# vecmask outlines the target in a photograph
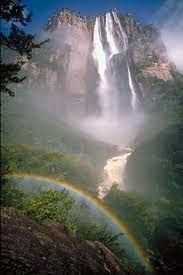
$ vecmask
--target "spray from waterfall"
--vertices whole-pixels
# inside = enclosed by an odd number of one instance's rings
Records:
[[[100,79],[100,81],[98,89],[98,93],[101,110],[101,117],[102,121],[112,121],[113,124],[115,124],[115,119],[119,121],[121,120],[118,116],[119,100],[116,92],[115,81],[113,81],[112,76],[110,69],[111,61],[115,55],[121,55],[125,58],[126,62],[127,79],[130,92],[131,92],[131,106],[133,111],[136,111],[137,105],[137,96],[135,90],[128,60],[128,39],[126,34],[123,28],[116,12],[112,11],[113,12],[107,12],[105,16],[100,16],[96,17],[94,29],[93,44],[93,56],[97,69]],[[124,179],[124,174],[127,161],[128,158],[132,152],[130,149],[120,155],[107,160],[107,164],[104,168],[104,177],[103,182],[99,183],[98,190],[98,197],[101,199],[108,193],[114,183],[121,190],[126,190]],[[115,71],[115,63],[116,62],[112,61],[112,66]],[[103,123],[103,127],[107,124]]]

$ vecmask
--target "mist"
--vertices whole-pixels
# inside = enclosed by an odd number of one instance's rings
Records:
[[[157,25],[160,28],[161,36],[167,50],[168,57],[170,58],[171,62],[173,62],[180,73],[183,73],[183,53],[182,55],[183,49],[183,1],[179,1],[167,0],[156,14],[154,14],[153,19],[153,23]]]
[[[85,107],[84,95],[88,93],[96,95],[97,89],[94,84],[92,93],[86,90],[89,88],[84,80],[87,74],[88,81],[92,83],[94,77],[91,72],[87,73],[88,67],[87,60],[87,54],[92,55],[91,39],[89,34],[73,26],[64,26],[60,24],[54,32],[42,32],[39,38],[44,39],[50,38],[51,42],[44,46],[52,49],[52,53],[49,57],[49,61],[54,61],[60,63],[64,63],[64,72],[68,71],[60,81],[61,75],[60,67],[54,70],[45,67],[46,76],[46,80],[41,81],[39,86],[35,88],[31,82],[28,93],[32,103],[38,110],[42,110],[59,119],[63,118],[83,131],[102,141],[127,147],[131,145],[142,126],[146,118],[144,113],[140,111],[125,113],[121,116],[115,119],[109,116],[108,118],[96,114],[94,110],[90,115],[86,113],[86,108],[95,109],[94,105],[97,100],[99,105],[101,98],[96,98],[93,103],[90,99]],[[183,57],[182,53],[183,37],[183,22],[182,18],[183,12],[183,1],[172,1],[168,0],[153,17],[153,22],[160,27],[161,36],[167,50],[167,53],[170,59],[176,66],[179,72],[183,73]],[[72,52],[68,59],[64,56],[66,49]],[[109,89],[111,93],[116,94],[116,88],[115,85]],[[77,105],[75,98],[83,100],[83,105]],[[122,91],[127,88],[121,87]]]
[[[97,74],[94,60],[92,56],[94,50],[91,46],[91,36],[84,30],[71,26],[63,26],[59,25],[53,32],[45,31],[39,35],[39,40],[50,39],[48,43],[44,45],[42,49],[44,58],[48,50],[51,52],[46,57],[49,63],[57,64],[56,69],[51,66],[41,68],[42,58],[37,64],[37,51],[28,67],[24,67],[25,71],[31,70],[35,74],[35,79],[31,82],[29,80],[27,94],[29,98],[29,104],[31,104],[36,108],[38,112],[46,112],[47,116],[49,115],[52,122],[56,118],[61,124],[63,120],[73,127],[78,129],[87,135],[91,135],[95,140],[103,141],[107,143],[125,147],[129,147],[133,144],[134,140],[145,120],[145,115],[141,110],[129,111],[125,111],[120,115],[114,115],[114,112],[119,112],[118,108],[122,109],[123,102],[119,103],[116,95],[120,96],[121,89],[123,94],[127,94],[129,98],[128,105],[135,105],[130,103],[131,97],[130,89],[122,85],[119,90],[111,76],[109,79],[110,71],[106,77],[108,77],[107,86],[102,95],[100,90],[101,86],[100,75]],[[113,102],[112,110],[107,110],[108,114],[106,117],[102,112],[97,113],[95,105],[97,101],[102,109],[106,96],[108,96],[109,103]],[[86,102],[82,99],[91,92],[93,97],[88,99],[86,108]],[[90,71],[88,67],[88,59],[92,60],[93,71]],[[43,74],[45,78],[41,79],[36,78],[38,73]],[[81,98],[82,103],[77,106],[76,98]],[[87,111],[88,107],[93,112],[88,115]],[[125,57],[125,52],[120,54]],[[91,82],[94,87],[89,87]],[[18,97],[21,102],[24,99]],[[96,76],[99,79],[96,81]]]
[[[139,132],[144,123],[146,118],[145,113],[141,112],[135,112],[137,113],[127,114],[122,117],[117,119],[118,120],[108,120],[102,117],[101,118],[95,117],[84,118],[80,123],[80,127],[97,139],[105,142],[124,147],[130,147],[133,143],[135,138]]]

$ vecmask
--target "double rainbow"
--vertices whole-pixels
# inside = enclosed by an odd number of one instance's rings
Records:
[[[121,219],[118,218],[115,213],[100,201],[100,200],[93,197],[88,193],[87,192],[80,189],[79,187],[67,182],[59,180],[59,179],[32,174],[22,173],[14,173],[10,176],[12,177],[19,178],[24,178],[48,182],[48,183],[52,183],[60,186],[79,195],[84,198],[90,203],[92,204],[103,212],[113,223],[117,225],[121,232],[124,233],[137,255],[141,260],[148,271],[152,271],[153,270],[148,258],[142,248],[137,241],[129,231]]]

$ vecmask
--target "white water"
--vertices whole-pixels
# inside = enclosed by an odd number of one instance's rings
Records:
[[[136,111],[137,107],[138,100],[137,97],[135,90],[135,88],[133,84],[131,73],[128,62],[128,58],[127,60],[127,64],[129,85],[131,92],[131,102],[132,110]],[[114,12],[112,12],[115,21],[118,26],[120,31],[120,35],[122,36],[123,40],[124,55],[125,53],[126,55],[126,52],[128,48],[128,39],[126,34],[123,29],[118,17],[116,13]]]
[[[102,112],[102,115],[107,114],[109,110],[110,100],[107,90],[109,85],[108,84],[108,80],[106,75],[107,65],[107,58],[106,53],[103,46],[102,41],[101,23],[100,21],[101,17],[96,17],[95,26],[94,25],[93,45],[93,51],[92,55],[100,78],[100,81],[98,89],[99,101]]]
[[[104,168],[104,177],[102,182],[100,184],[99,182],[98,191],[98,197],[99,199],[103,199],[107,194],[110,190],[113,185],[115,184],[118,189],[121,190],[126,190],[127,188],[125,184],[124,179],[125,169],[128,158],[131,154],[132,153],[131,149],[127,149],[127,150],[128,151],[123,154],[112,158],[107,160],[107,163]]]
[[[127,64],[128,70],[129,84],[132,96],[131,99],[131,103],[133,111],[136,111],[137,105],[137,98],[135,90],[132,79],[131,74],[131,72],[129,68],[129,64],[128,66]]]
[[[117,120],[119,124],[119,118],[116,114],[118,113],[118,99],[116,95],[116,88],[112,80],[111,75],[108,70],[109,66],[109,62],[111,58],[115,55],[120,53],[126,55],[126,64],[128,76],[128,80],[129,86],[131,93],[131,106],[133,111],[136,111],[137,105],[137,97],[134,86],[128,61],[127,51],[129,46],[128,45],[128,39],[126,34],[122,26],[118,17],[117,13],[113,11],[112,13],[108,12],[105,16],[100,16],[96,17],[94,29],[93,42],[93,56],[100,79],[100,83],[98,89],[98,93],[101,110],[101,116],[98,120],[103,121],[101,131],[108,132],[103,129],[103,127],[111,123],[115,125]],[[131,153],[132,153],[130,149],[128,151],[120,155],[107,160],[107,164],[104,168],[104,177],[103,182],[99,183],[98,190],[98,197],[102,200],[111,188],[114,183],[121,190],[127,190],[123,179],[125,171],[127,160]],[[105,39],[101,39],[106,37],[107,44],[104,44]],[[110,135],[111,126],[110,125],[108,134]],[[101,26],[101,22],[103,23]]]
[[[97,17],[96,20],[94,28],[93,45],[94,43],[93,57],[97,66],[98,72],[101,78],[101,81],[104,81],[105,79],[105,72],[107,67],[106,54],[103,47],[102,40],[101,25],[100,21],[100,17]]]
[[[115,38],[114,35],[114,29],[113,20],[111,15],[112,14],[108,12],[106,15],[106,27],[105,29],[106,33],[107,41],[109,45],[110,53],[110,57],[111,57],[115,54],[119,53],[119,50],[116,44]]]
[[[115,84],[111,80],[107,74],[108,64],[109,66],[109,61],[112,56],[116,54],[122,53],[126,55],[126,52],[128,48],[128,39],[126,34],[122,26],[118,17],[117,13],[113,11],[112,13],[108,12],[105,17],[101,16],[96,17],[94,29],[93,42],[93,53],[92,53],[97,69],[100,79],[100,83],[98,88],[98,92],[101,110],[101,116],[106,117],[115,117],[113,112],[116,112],[117,106],[114,106],[116,100],[117,105],[117,99],[115,99],[115,87],[110,86]],[[130,69],[129,67],[128,58],[126,58],[128,75],[128,81],[131,93],[131,102],[132,110],[135,111],[137,107],[138,100],[132,78]],[[109,49],[107,51],[107,47],[103,45],[101,21],[105,24],[105,29],[103,29],[103,35],[106,36],[107,41]],[[117,33],[119,38],[123,43],[123,47],[122,47],[116,37],[115,33]]]

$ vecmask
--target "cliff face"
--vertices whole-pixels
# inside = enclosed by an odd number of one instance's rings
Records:
[[[46,32],[50,32],[53,34],[57,44],[63,43],[69,47],[69,59],[66,76],[67,89],[68,89],[70,93],[76,94],[81,94],[85,93],[86,89],[85,77],[87,70],[88,57],[90,51],[92,34],[91,36],[91,27],[89,27],[89,23],[86,17],[82,17],[77,14],[72,13],[68,10],[62,10],[52,17],[48,19],[48,23],[43,30]],[[51,58],[53,59],[55,58],[54,53]],[[62,38],[64,40],[61,43]],[[59,52],[59,46],[58,49]]]
[[[119,263],[118,259],[100,242],[80,242],[72,238],[63,226],[52,221],[45,221],[40,225],[32,221],[18,212],[18,211],[12,208],[1,208],[1,268],[2,274],[82,274],[119,274],[123,275],[127,274]]]
[[[87,104],[88,100],[96,106],[97,104],[96,88],[100,79],[94,63],[92,54],[93,48],[93,37],[95,21],[95,17],[84,17],[70,11],[63,9],[48,19],[48,23],[44,28],[44,36],[50,38],[50,42],[43,47],[41,51],[36,51],[31,62],[25,65],[24,69],[29,73],[29,85],[36,85],[52,92],[57,91],[58,94],[64,94],[64,99],[67,103],[65,105],[69,102],[70,108],[82,109],[82,113],[86,109],[90,108]],[[145,80],[149,77],[156,77],[165,81],[173,78],[173,68],[166,55],[166,50],[158,32],[153,26],[147,25],[143,25],[135,20],[130,14],[123,14],[115,11],[120,23],[126,34],[128,42],[128,60],[133,80],[136,86],[136,92],[141,97],[147,96]],[[124,43],[119,36],[119,24],[117,24],[113,14],[113,32],[122,50]],[[117,61],[118,73],[118,78],[128,79],[126,75],[120,76],[124,70],[124,59],[121,63]],[[107,43],[102,28],[100,35],[104,43]],[[106,28],[105,17],[105,13],[102,20],[103,28]],[[129,103],[129,96],[125,95],[123,101]],[[127,87],[124,80],[122,84],[119,80],[119,86]]]
[[[121,20],[124,25],[128,37],[130,41],[130,48],[133,62],[140,71],[144,77],[150,76],[159,78],[166,81],[173,78],[173,73],[172,75],[173,68],[169,61],[166,53],[166,49],[161,39],[160,34],[156,28],[151,25],[143,25],[138,22],[134,20],[132,16],[128,14],[129,15],[123,16],[121,14]]]

